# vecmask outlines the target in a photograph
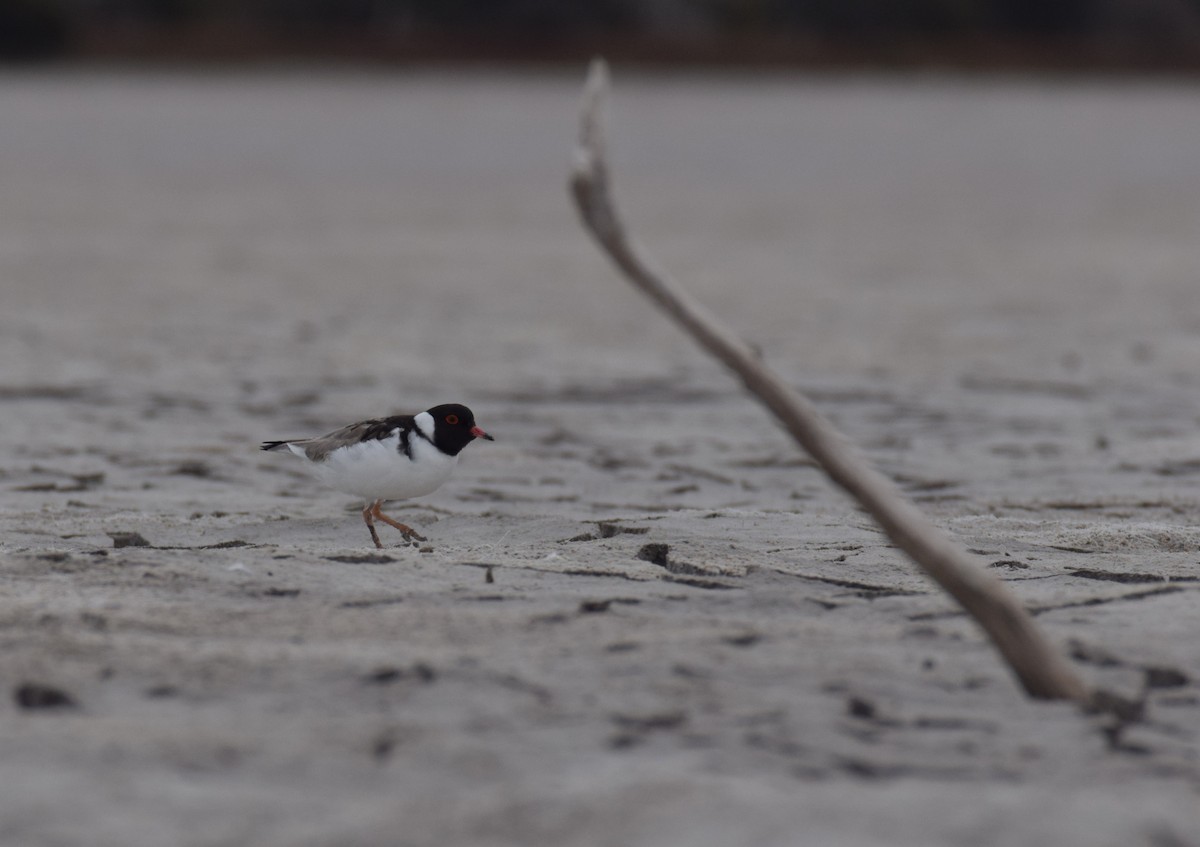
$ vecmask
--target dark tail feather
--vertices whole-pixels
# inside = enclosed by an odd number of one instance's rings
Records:
[[[290,442],[284,441],[266,441],[262,443],[261,448],[264,451],[276,450],[286,446]]]

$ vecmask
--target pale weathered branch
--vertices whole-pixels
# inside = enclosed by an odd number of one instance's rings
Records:
[[[594,61],[584,93],[579,144],[575,152],[570,186],[584,225],[623,273],[706,349],[736,373],[748,388],[774,415],[835,482],[852,495],[881,526],[890,539],[975,618],[1032,697],[1087,702],[1090,691],[1064,656],[1052,645],[1010,591],[936,527],[830,425],[809,402],[760,361],[754,350],[730,331],[650,261],[640,246],[630,238],[612,202],[601,122],[603,101],[608,87],[607,70],[603,60]]]

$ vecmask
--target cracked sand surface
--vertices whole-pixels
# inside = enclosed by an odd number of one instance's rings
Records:
[[[0,707],[0,841],[17,844],[828,844],[1193,844],[1200,829],[1200,529],[1196,291],[1200,182],[1190,141],[1200,129],[1195,91],[1174,85],[948,81],[623,79],[618,68],[613,118],[619,186],[634,228],[666,266],[742,331],[920,505],[1013,587],[1094,681],[1147,697],[1147,720],[1114,738],[1067,705],[1028,702],[977,632],[723,375],[611,274],[574,222],[564,188],[578,82],[573,76],[24,74],[0,80],[1,221],[0,401],[6,450],[0,470],[0,628],[6,696]],[[450,484],[394,513],[430,537],[429,548],[370,549],[354,503],[314,485],[295,462],[257,452],[257,442],[446,401],[468,402],[497,442],[471,447]]]

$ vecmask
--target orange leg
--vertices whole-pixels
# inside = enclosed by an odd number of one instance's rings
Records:
[[[382,549],[383,547],[375,528],[372,518],[372,505],[368,505],[362,512],[364,521],[369,529],[372,539],[378,549]],[[378,503],[373,505],[377,507]]]
[[[382,513],[381,509],[382,499],[375,502],[371,508],[371,517],[382,521],[399,530],[406,541],[426,541],[427,539],[410,527],[402,523],[397,521]]]

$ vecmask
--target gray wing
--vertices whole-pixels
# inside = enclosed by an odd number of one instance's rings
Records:
[[[319,462],[325,460],[330,453],[337,449],[355,444],[373,440],[381,440],[389,437],[399,428],[411,425],[411,416],[393,416],[388,418],[367,420],[352,424],[318,437],[290,441],[289,443],[303,448],[306,456],[312,461]]]

